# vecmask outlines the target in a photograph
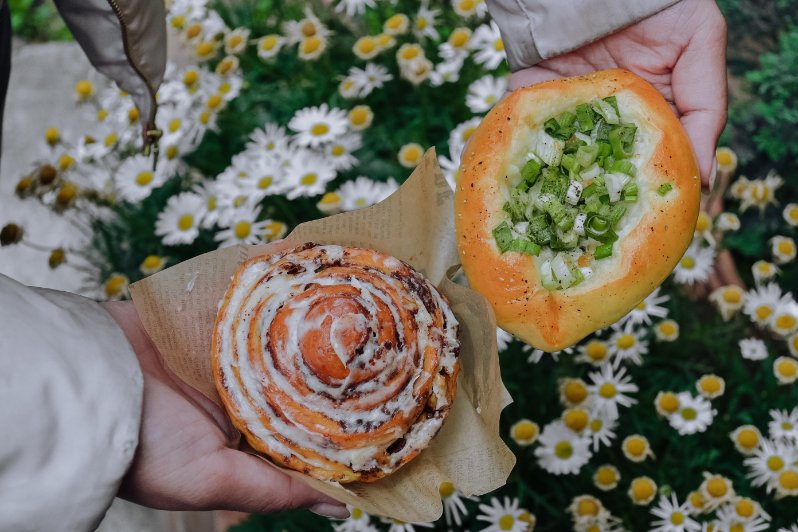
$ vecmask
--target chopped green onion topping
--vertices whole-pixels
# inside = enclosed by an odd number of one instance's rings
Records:
[[[594,256],[597,259],[601,259],[606,258],[612,255],[613,247],[613,243],[609,243],[599,246],[595,249]]]
[[[529,186],[533,185],[537,179],[541,172],[542,167],[540,163],[534,159],[530,158],[521,170],[521,174],[524,179]]]
[[[512,230],[508,225],[506,221],[503,221],[497,226],[492,231],[494,238],[501,253],[508,251],[514,239]]]
[[[664,183],[659,186],[658,191],[657,191],[659,195],[664,197],[666,195],[673,189],[673,187],[671,183]]]

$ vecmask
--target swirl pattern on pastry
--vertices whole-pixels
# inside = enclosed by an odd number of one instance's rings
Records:
[[[271,457],[277,463],[320,479],[344,482],[376,480],[398,469],[426,448],[441,426],[454,400],[459,362],[458,323],[444,297],[422,275],[400,260],[371,250],[325,245],[306,244],[287,252],[247,260],[235,275],[218,312],[212,343],[213,370],[217,388],[231,419],[253,447]]]

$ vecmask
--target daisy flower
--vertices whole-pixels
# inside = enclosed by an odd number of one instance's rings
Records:
[[[593,521],[606,522],[610,514],[599,499],[591,495],[581,495],[573,498],[568,510],[571,514],[572,521],[577,525],[586,521]]]
[[[742,425],[734,430],[730,435],[730,437],[734,444],[736,449],[742,454],[747,455],[752,455],[759,446],[763,438],[758,428],[753,425]]]
[[[773,263],[767,261],[759,260],[752,265],[752,272],[756,286],[758,286],[763,282],[771,279],[777,275],[780,271]]]
[[[439,39],[439,34],[435,28],[436,18],[440,14],[440,10],[436,9],[430,9],[427,1],[422,1],[413,23],[413,32],[419,39],[428,38],[435,40]]]
[[[393,15],[386,20],[383,25],[383,31],[387,34],[394,36],[402,35],[408,32],[410,22],[409,18],[406,14],[398,13]]]
[[[491,525],[482,529],[482,532],[500,532],[504,531],[517,532],[525,532],[530,529],[530,525],[534,527],[534,517],[527,511],[519,507],[519,500],[505,497],[503,503],[499,501],[497,497],[492,497],[490,501],[490,505],[484,504],[479,504],[479,509],[482,513],[475,518],[488,523]]]
[[[780,302],[776,307],[769,321],[769,327],[773,332],[782,337],[786,337],[798,329],[798,303],[792,300],[790,294],[788,294],[789,298],[786,296],[782,298]]]
[[[244,171],[248,177],[241,185],[245,192],[257,198],[258,201],[267,196],[279,194],[283,194],[286,189],[285,178],[285,170],[276,158],[261,154],[258,154],[247,158],[243,166]]]
[[[264,226],[261,233],[261,237],[264,241],[269,242],[283,238],[287,232],[288,228],[286,223],[275,220],[272,220]]]
[[[357,39],[353,45],[352,50],[357,57],[363,60],[369,60],[377,56],[382,51],[376,38],[367,34]]]
[[[514,341],[513,335],[509,333],[498,327],[497,326],[496,331],[497,345],[499,352],[506,350],[509,345]]]
[[[675,413],[679,409],[680,405],[679,396],[673,392],[667,391],[659,391],[654,401],[656,412],[663,417],[667,417]]]
[[[783,357],[783,356],[776,359],[773,364],[773,372],[779,383],[783,385],[792,384],[798,377],[798,360],[790,357]]]
[[[192,192],[184,192],[170,197],[164,209],[158,216],[155,226],[155,235],[160,236],[163,244],[169,246],[181,244],[191,244],[199,234],[199,230],[206,207],[206,202],[200,195]]]
[[[731,480],[721,475],[703,472],[704,480],[700,486],[699,490],[705,502],[705,506],[707,510],[715,509],[735,498],[735,492]]]
[[[331,108],[325,103],[317,107],[309,107],[298,110],[288,123],[288,128],[296,132],[296,142],[302,146],[317,147],[324,143],[330,142],[346,132],[347,126],[346,111],[336,108]]]
[[[408,143],[401,147],[398,154],[398,161],[403,167],[410,168],[415,168],[422,160],[424,153],[424,149],[419,143]]]
[[[482,19],[487,13],[487,5],[485,0],[451,0],[453,10],[460,16],[464,18],[470,18],[475,16]]]
[[[459,178],[460,156],[460,152],[455,152],[450,149],[450,158],[448,158],[443,155],[438,155],[438,162],[444,177],[447,183],[452,190],[455,190],[457,182]]]
[[[748,470],[747,476],[753,486],[766,486],[768,493],[773,490],[780,474],[798,458],[795,447],[785,443],[763,439],[758,447],[743,462]]]
[[[604,464],[606,465],[599,466],[593,476],[593,482],[596,487],[602,491],[609,491],[616,488],[621,478],[619,470],[614,465]]]
[[[723,378],[713,374],[707,374],[700,377],[696,382],[696,388],[699,394],[708,399],[713,399],[723,395],[725,388],[725,382]]]
[[[608,360],[610,353],[607,343],[602,340],[595,338],[578,347],[579,355],[573,359],[577,362],[581,362],[590,364],[594,366],[599,367]]]
[[[791,238],[783,236],[776,236],[770,239],[771,251],[775,263],[781,265],[788,263],[795,259],[796,255],[796,246],[795,241]]]
[[[702,247],[693,242],[690,245],[684,255],[680,260],[674,271],[674,278],[677,283],[682,284],[690,284],[706,282],[714,264],[715,254],[715,250],[710,247]]]
[[[798,358],[798,332],[787,339],[787,343],[790,354],[794,357]]]
[[[599,412],[603,412],[613,419],[618,418],[618,406],[629,407],[638,401],[626,394],[638,392],[638,387],[631,382],[631,377],[626,375],[626,368],[615,369],[608,364],[601,367],[599,372],[593,372],[588,375],[592,383],[588,388],[592,395],[595,407]]]
[[[415,86],[417,86],[427,79],[428,79],[434,68],[433,63],[425,57],[422,57],[414,61],[406,63],[400,63],[400,71],[401,77],[405,79]]]
[[[221,76],[231,77],[235,74],[239,74],[240,59],[234,55],[228,55],[221,60],[217,65],[214,71]]]
[[[725,530],[737,530],[752,531],[767,530],[769,527],[770,515],[765,512],[759,503],[747,497],[738,497],[733,499],[727,504],[718,509],[717,513],[717,517]],[[736,524],[738,528],[734,528]]]
[[[442,499],[444,510],[445,521],[450,529],[455,525],[460,529],[462,526],[462,518],[468,514],[467,509],[462,499],[468,499],[474,501],[479,500],[474,497],[466,497],[459,492],[452,483],[448,481],[443,481],[439,487],[439,493]]]
[[[367,7],[372,8],[376,6],[374,0],[339,0],[334,10],[339,13],[343,12],[347,17],[351,17],[365,13]]]
[[[718,147],[716,150],[717,171],[726,174],[733,174],[737,167],[738,161],[737,155],[731,148],[725,147]]]
[[[738,344],[740,348],[742,357],[749,360],[764,360],[768,355],[768,351],[766,345],[762,340],[754,338],[747,338],[739,341]]]
[[[785,221],[792,227],[798,227],[798,203],[790,203],[785,206],[782,214]]]
[[[741,194],[741,198],[740,211],[743,212],[751,207],[757,207],[761,212],[770,204],[775,202],[775,191],[783,185],[783,179],[772,169],[763,180],[752,180],[747,182],[747,185]]]
[[[537,441],[540,431],[538,424],[528,419],[522,419],[512,425],[510,429],[510,436],[516,444],[522,447],[529,446]]]
[[[362,139],[360,135],[356,133],[349,134],[345,134],[335,139],[325,146],[325,153],[336,171],[348,170],[358,163],[358,159],[352,153],[362,147]]]
[[[397,184],[392,178],[387,182],[375,182],[363,176],[361,176],[354,180],[345,182],[338,190],[338,193],[341,197],[341,207],[342,211],[349,211],[373,205],[385,199],[394,191],[398,188]]]
[[[296,44],[307,38],[316,37],[326,41],[332,33],[326,26],[324,26],[308,5],[305,9],[305,18],[297,21],[286,21],[283,25],[283,32],[286,37],[288,44]]]
[[[371,524],[370,516],[361,509],[350,505],[346,505],[351,515],[343,521],[336,523],[332,523],[333,530],[336,532],[377,532],[378,530],[375,526]]]
[[[657,494],[657,484],[649,477],[643,475],[632,480],[627,493],[632,502],[636,505],[645,506],[651,503]]]
[[[779,474],[777,479],[774,484],[776,492],[776,497],[777,499],[789,496],[798,496],[798,468],[794,464]]]
[[[225,44],[225,53],[233,55],[241,53],[246,47],[250,34],[250,30],[244,27],[240,27],[233,30],[226,35],[224,40]]]
[[[660,496],[656,507],[652,508],[651,514],[659,519],[652,522],[650,528],[650,532],[674,532],[697,531],[701,531],[701,525],[690,517],[690,508],[687,502],[680,504],[675,493],[671,493],[670,498],[664,496]]]
[[[638,325],[642,324],[651,325],[652,321],[651,317],[662,318],[666,318],[668,314],[668,309],[660,304],[670,301],[670,295],[659,295],[661,287],[657,287],[654,291],[634,308],[625,316],[619,320],[619,324],[629,322],[633,325]]]
[[[564,378],[559,380],[558,385],[559,395],[561,403],[567,406],[576,406],[583,403],[588,397],[590,393],[587,385],[582,379],[576,378]]]
[[[540,362],[545,355],[550,355],[555,362],[558,361],[560,353],[572,354],[573,348],[569,347],[561,351],[547,352],[540,349],[532,349],[532,346],[528,345],[524,345],[522,348],[522,352],[531,352],[527,359],[528,363],[536,364]]]
[[[282,47],[286,42],[285,38],[278,34],[269,34],[258,39],[256,45],[258,57],[263,60],[266,61],[270,60],[277,56]]]
[[[654,454],[646,437],[638,434],[634,434],[626,437],[622,442],[621,446],[624,456],[631,461],[639,463],[645,461],[648,457],[655,458]]]
[[[151,275],[160,271],[163,270],[167,263],[167,258],[156,255],[148,255],[142,262],[139,267],[139,269],[143,275]]]
[[[293,165],[286,171],[287,185],[287,190],[286,197],[289,199],[295,199],[299,197],[316,196],[323,193],[328,182],[335,178],[336,173],[327,159],[321,157],[311,152],[305,152],[295,160]]]
[[[472,35],[471,29],[464,27],[458,27],[453,30],[446,42],[438,46],[438,53],[443,60],[451,60],[456,59],[461,60],[468,56],[469,52],[469,45]]]
[[[668,417],[669,424],[681,435],[687,435],[705,431],[712,423],[716,414],[716,410],[712,408],[710,402],[706,399],[700,396],[693,397],[689,392],[682,392],[677,395],[679,403],[679,409]]]
[[[704,211],[700,211],[697,219],[694,236],[694,239],[700,238],[713,246],[715,245],[715,240],[712,234],[713,226],[712,218]]]
[[[372,63],[367,63],[364,69],[360,69],[356,67],[349,68],[349,76],[353,81],[358,90],[358,96],[363,97],[367,96],[372,92],[383,87],[385,83],[390,81],[394,78],[383,65]]]
[[[115,178],[115,185],[121,199],[131,203],[136,203],[142,201],[150,195],[153,189],[160,187],[167,179],[165,174],[157,170],[153,171],[152,166],[152,159],[142,154],[138,154],[128,158],[123,162],[117,171]]]
[[[610,337],[608,341],[610,355],[613,359],[613,366],[617,368],[624,362],[629,361],[636,365],[642,365],[642,355],[648,354],[648,342],[642,338],[645,330],[641,329],[635,330],[630,319],[622,328],[617,325],[613,325],[614,332]]]
[[[611,418],[605,413],[594,412],[589,422],[588,427],[590,431],[589,434],[592,444],[592,448],[594,452],[598,451],[601,445],[609,446],[616,437],[615,429],[618,425],[618,418]]]
[[[687,498],[685,502],[689,512],[692,515],[696,515],[700,514],[707,513],[706,502],[700,490],[694,490],[688,494]]]
[[[468,141],[481,122],[483,117],[474,117],[457,125],[451,132],[448,139],[449,148],[451,153],[457,152],[459,158],[459,152],[461,152]]]
[[[655,336],[658,341],[672,342],[678,339],[680,330],[679,324],[675,321],[670,319],[659,321],[654,328]]]
[[[769,412],[771,418],[768,427],[770,438],[777,441],[782,441],[793,444],[798,443],[798,406],[791,411],[774,409]]]
[[[495,22],[492,21],[488,24],[484,24],[478,27],[474,32],[469,44],[470,48],[475,52],[474,60],[477,64],[482,65],[488,70],[495,70],[506,57],[505,49],[499,29]]]
[[[589,439],[579,435],[570,430],[560,421],[554,421],[545,427],[539,438],[540,445],[533,451],[541,468],[554,475],[571,474],[577,474],[581,468],[588,462],[592,454],[589,448]]]
[[[722,212],[718,217],[715,224],[717,229],[724,232],[731,231],[738,231],[741,226],[740,220],[736,214],[729,212]]]
[[[359,95],[359,90],[354,80],[349,76],[345,76],[347,77],[342,78],[338,86],[338,91],[341,96],[347,99],[356,99]]]
[[[359,105],[352,108],[347,115],[349,128],[355,131],[361,131],[367,129],[373,122],[374,115],[370,107],[366,105]]]
[[[326,49],[328,41],[324,38],[317,36],[312,36],[304,39],[299,43],[298,50],[298,55],[300,59],[307,60],[317,60]]]
[[[459,58],[456,58],[451,60],[446,60],[436,65],[433,70],[429,73],[429,78],[431,86],[438,87],[446,83],[455,83],[459,81],[460,72],[463,66],[463,60]]]
[[[567,409],[564,411],[561,417],[563,424],[574,432],[580,434],[588,425],[590,419],[589,412],[582,408],[576,407]]]
[[[507,88],[507,79],[503,77],[498,78],[490,75],[486,75],[476,80],[469,85],[466,100],[466,104],[473,113],[483,113],[489,110],[500,100]]]
[[[753,290],[749,290],[746,294],[743,312],[753,321],[760,326],[764,328],[768,324],[778,305],[782,302],[786,302],[791,300],[791,295],[789,294],[783,296],[780,287],[775,283],[770,283],[765,286],[759,286]]]
[[[728,321],[738,312],[743,308],[745,301],[745,292],[739,286],[733,285],[729,285],[716,288],[709,296],[709,301],[713,303],[718,309],[724,321]]]
[[[229,224],[215,235],[214,239],[220,243],[219,248],[227,247],[239,244],[260,244],[262,240],[259,235],[263,229],[272,220],[256,221],[261,209],[259,206],[254,208],[241,208],[235,210]]]
[[[103,284],[103,291],[107,300],[119,300],[129,296],[129,280],[126,275],[119,273],[112,273],[105,281]]]

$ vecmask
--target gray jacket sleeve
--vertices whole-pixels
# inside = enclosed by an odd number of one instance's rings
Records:
[[[116,493],[120,482],[132,460],[138,441],[142,395],[142,376],[138,362],[124,334],[105,310],[95,302],[72,294],[26,287],[0,274],[0,444],[0,530],[29,531],[49,530],[84,531],[96,528]]]
[[[490,14],[500,28],[506,51],[508,63],[512,71],[532,66],[543,60],[565,53],[654,14],[678,2],[680,0],[487,0]]]

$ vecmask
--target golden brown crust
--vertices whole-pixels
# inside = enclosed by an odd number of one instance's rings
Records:
[[[699,171],[690,142],[681,124],[657,90],[639,77],[625,70],[608,70],[584,76],[547,82],[517,90],[494,107],[473,134],[462,157],[460,178],[455,193],[456,229],[462,264],[472,287],[484,295],[493,306],[499,326],[535,347],[548,351],[556,351],[572,345],[592,332],[617,321],[664,281],[676,265],[691,241],[699,209],[700,187]],[[631,110],[642,133],[652,140],[651,156],[641,164],[637,177],[641,209],[639,220],[615,247],[614,262],[587,282],[565,290],[549,291],[540,284],[534,258],[517,253],[500,254],[490,231],[503,219],[501,184],[508,171],[508,161],[518,156],[531,129],[541,128],[545,120],[578,104],[614,94],[618,96],[622,115]],[[674,190],[663,197],[656,192],[661,183],[671,183]]]
[[[444,297],[408,264],[372,250],[307,244],[284,253],[250,259],[238,269],[219,309],[212,339],[211,356],[216,387],[231,420],[253,448],[269,456],[276,463],[322,480],[370,482],[386,476],[414,458],[430,443],[453,404],[459,367],[457,323]]]

